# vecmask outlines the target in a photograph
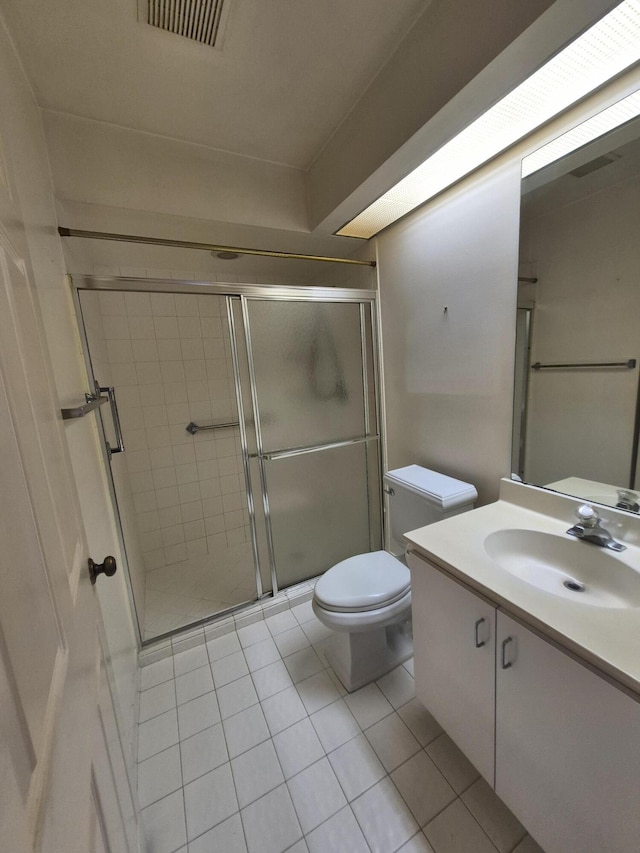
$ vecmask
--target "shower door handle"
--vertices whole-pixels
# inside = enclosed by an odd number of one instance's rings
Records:
[[[107,452],[109,458],[116,453],[122,453],[125,449],[123,441],[121,425],[120,423],[114,386],[101,386],[96,380],[96,394],[106,393],[108,397],[113,421],[116,438],[116,446],[112,447],[109,442],[105,440]]]

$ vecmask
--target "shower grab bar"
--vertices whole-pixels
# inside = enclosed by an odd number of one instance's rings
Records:
[[[536,362],[531,365],[531,369],[535,371],[549,369],[598,368],[619,368],[634,369],[636,366],[636,359],[630,359],[620,362],[586,363],[570,363],[548,364],[543,364]]]
[[[358,437],[341,441],[318,445],[286,449],[259,454],[254,453],[250,454],[250,458],[261,458],[268,461],[312,453],[327,450],[339,448],[372,441],[379,440],[380,436],[376,434]]]
[[[116,446],[112,447],[108,441],[105,441],[107,452],[109,460],[114,453],[121,453],[125,451],[122,430],[119,417],[114,386],[100,386],[96,380],[96,392],[100,394],[106,392],[109,402],[116,436]]]
[[[217,423],[202,426],[197,424],[192,421],[186,426],[186,430],[192,435],[195,435],[198,431],[205,430],[213,430],[233,427],[240,426],[238,421],[231,422]]]

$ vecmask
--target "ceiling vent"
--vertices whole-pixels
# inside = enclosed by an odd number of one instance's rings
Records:
[[[231,0],[140,0],[139,6],[142,18],[149,24],[155,27],[221,50],[223,37]]]

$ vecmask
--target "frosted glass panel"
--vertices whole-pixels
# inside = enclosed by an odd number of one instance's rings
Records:
[[[330,450],[265,461],[278,586],[282,588],[320,574],[340,560],[372,549],[370,544],[366,444],[359,444]],[[377,541],[373,547],[380,547]]]
[[[257,397],[264,451],[323,444],[363,435],[365,429],[359,304],[341,303],[249,300],[247,304],[254,361]]]

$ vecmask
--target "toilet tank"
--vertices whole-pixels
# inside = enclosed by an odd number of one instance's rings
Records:
[[[476,488],[467,483],[430,470],[414,464],[387,472],[384,476],[385,490],[389,497],[389,517],[391,538],[390,549],[395,556],[403,555],[405,548],[403,537],[404,533],[453,516],[473,508],[477,495]]]

